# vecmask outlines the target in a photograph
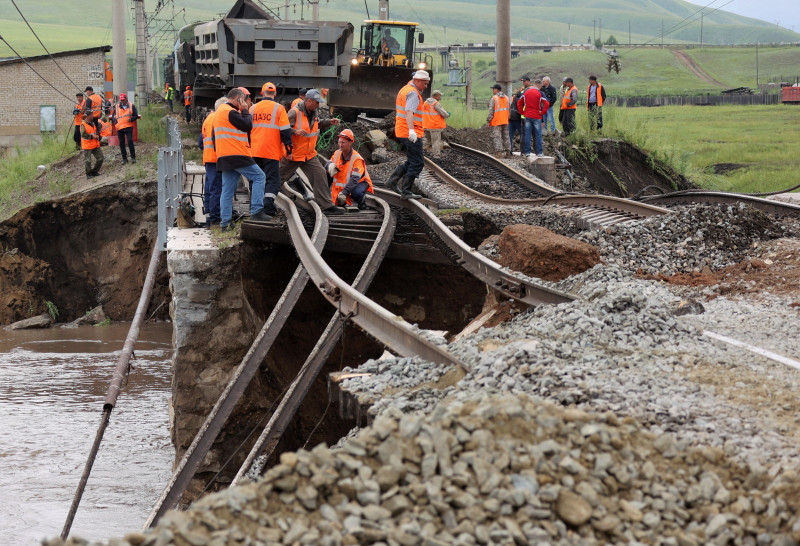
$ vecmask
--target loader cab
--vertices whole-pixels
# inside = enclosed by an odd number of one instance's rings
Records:
[[[366,20],[361,28],[361,38],[356,63],[384,66],[394,66],[413,67],[414,59],[415,33],[419,23],[394,21]],[[424,40],[424,35],[420,33],[419,40],[421,44]]]

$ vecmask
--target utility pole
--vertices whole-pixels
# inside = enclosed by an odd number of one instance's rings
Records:
[[[600,41],[602,42],[602,22],[601,18],[598,18],[599,36]]]
[[[495,51],[497,66],[497,82],[502,85],[505,92],[510,95],[511,81],[512,81],[510,64],[511,58],[511,43],[510,34],[511,30],[510,4],[510,0],[497,0],[496,11],[497,39],[495,45]]]
[[[319,0],[309,0],[312,6],[312,20],[314,21],[318,21],[319,19]]]
[[[127,76],[126,50],[125,15],[125,0],[113,0],[112,9],[112,39],[113,87],[113,93],[117,95],[128,92]]]
[[[756,43],[756,75],[757,89],[759,85],[759,68],[758,47],[758,43]]]
[[[661,47],[663,50],[664,46],[664,22],[662,18],[661,23]]]
[[[593,19],[593,43],[596,42],[597,37],[596,30],[596,26],[597,20],[595,19]]]
[[[703,26],[704,14],[701,10],[701,17],[700,36],[700,47],[703,48]]]
[[[289,9],[290,5],[288,0],[287,0],[285,5],[284,8],[284,20],[289,20]]]
[[[140,106],[148,104],[147,72],[146,71],[147,58],[146,53],[146,26],[144,6],[144,0],[134,0],[135,8],[136,49],[136,75],[137,73],[136,86],[137,101]]]
[[[628,31],[629,37],[629,46],[631,46],[631,22],[629,18],[629,33]]]
[[[389,20],[389,0],[379,0],[379,7],[378,20]]]
[[[468,59],[465,64],[467,73],[466,78],[466,89],[465,87],[466,96],[465,103],[467,111],[471,111],[472,107],[472,63],[471,59]]]
[[[568,45],[571,45],[571,23],[568,23]]]

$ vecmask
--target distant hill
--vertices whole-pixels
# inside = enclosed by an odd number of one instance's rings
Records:
[[[512,2],[512,42],[585,43],[596,38],[607,40],[612,33],[620,44],[651,42],[659,43],[663,24],[666,43],[694,43],[700,40],[700,6],[680,0],[531,0],[524,2]],[[496,2],[492,0],[396,0],[390,3],[391,19],[420,21],[426,44],[446,44],[475,41],[494,41],[496,34]],[[73,49],[111,43],[111,9],[108,1],[94,3],[90,9],[75,1],[28,0],[17,3],[50,51]],[[703,42],[709,44],[731,44],[781,42],[800,42],[800,34],[764,21],[706,8],[702,18]],[[146,9],[152,12],[157,5],[166,4],[151,29],[152,34],[163,28],[179,27],[189,22],[214,18],[227,11],[233,0],[174,0],[175,10],[164,1],[145,0]],[[8,7],[0,20],[3,37],[22,54],[32,55],[44,53],[15,10]],[[320,17],[329,20],[348,20],[358,27],[367,14],[364,0],[330,0],[320,3]],[[303,8],[293,5],[288,18],[310,18],[310,10],[306,1]],[[377,0],[365,0],[372,17],[377,16]],[[128,50],[133,52],[132,12],[128,35]],[[0,44],[0,58],[14,55],[4,44]],[[280,17],[284,16],[284,8],[274,8]],[[274,6],[278,2],[264,1],[266,5]]]

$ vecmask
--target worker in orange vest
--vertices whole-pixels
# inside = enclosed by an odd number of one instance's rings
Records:
[[[333,125],[338,125],[340,120],[335,118],[324,120],[318,118],[318,105],[326,103],[318,89],[308,89],[305,95],[305,100],[289,110],[287,114],[292,131],[292,151],[280,160],[280,177],[282,181],[287,181],[292,178],[298,168],[302,168],[303,172],[311,183],[314,199],[326,215],[344,214],[345,210],[334,205],[331,199],[326,171],[318,159],[316,148],[319,132]]]
[[[299,89],[298,94],[299,96],[293,100],[291,104],[291,108],[294,108],[299,104],[305,101],[306,94],[307,90],[305,89]]]
[[[81,126],[83,119],[83,112],[85,107],[84,94],[79,91],[76,95],[76,104],[72,112],[74,116],[74,127],[73,138],[76,146],[76,150],[81,150]]]
[[[417,70],[412,76],[412,80],[407,83],[399,92],[396,99],[395,136],[406,148],[407,158],[406,162],[396,168],[387,182],[388,187],[399,194],[405,199],[418,199],[420,196],[411,192],[414,182],[421,172],[424,164],[423,153],[423,138],[424,134],[422,108],[423,101],[421,93],[426,89],[430,81],[430,76],[426,70]]]
[[[441,106],[440,101],[442,94],[440,90],[434,90],[431,95],[424,103],[422,107],[423,119],[423,126],[425,133],[425,147],[432,150],[432,155],[435,159],[440,156],[442,147],[442,133],[446,126],[446,119],[451,115]]]
[[[187,85],[184,92],[183,97],[185,108],[185,112],[186,120],[187,124],[191,122],[191,109],[193,98],[193,93],[190,86]]]
[[[203,195],[203,211],[206,218],[206,228],[220,224],[220,199],[222,188],[222,172],[217,169],[217,157],[213,139],[213,122],[215,111],[228,100],[224,97],[217,100],[212,111],[208,114],[201,127],[200,144],[203,154],[203,161],[206,172]]]
[[[93,87],[87,86],[84,91],[85,95],[85,104],[84,111],[89,113],[91,119],[96,120],[101,117],[103,108],[103,98],[99,95],[94,93]]]
[[[602,109],[603,103],[606,99],[606,92],[604,87],[597,81],[597,77],[593,75],[589,77],[589,84],[587,88],[587,108],[589,116],[590,126],[591,130],[601,130],[603,125],[602,118]]]
[[[129,103],[127,96],[124,92],[119,95],[119,101],[112,110],[112,121],[117,131],[122,159],[122,165],[127,164],[126,143],[130,153],[131,163],[136,163],[136,157],[133,139],[133,130],[134,124],[139,117],[137,110],[135,105]]]
[[[578,95],[578,91],[571,77],[565,77],[562,84],[563,94],[559,114],[559,120],[562,124],[564,131],[564,135],[567,136],[576,130],[576,123],[575,116],[577,107]]]
[[[84,152],[84,160],[86,176],[90,178],[98,176],[104,161],[104,156],[100,148],[101,142],[100,127],[98,121],[92,117],[91,107],[87,106],[81,126],[81,147]],[[93,156],[95,160],[94,166],[92,166],[92,160]]]
[[[218,107],[213,118],[212,140],[217,159],[216,169],[222,171],[222,187],[220,201],[220,226],[223,231],[229,231],[235,229],[231,223],[233,210],[233,197],[241,175],[253,182],[250,198],[250,220],[257,222],[271,221],[272,216],[263,212],[265,175],[252,158],[249,137],[252,127],[252,118],[248,110],[246,95],[250,93],[244,88],[238,87],[229,91],[226,102]]]
[[[487,124],[491,127],[491,131],[496,158],[511,157],[509,133],[509,98],[503,93],[501,85],[496,83],[492,86],[493,96],[489,99],[488,108]]]
[[[365,196],[367,192],[374,194],[373,184],[366,168],[366,164],[362,156],[352,148],[355,138],[353,132],[349,129],[345,129],[339,134],[338,143],[339,149],[334,153],[331,159],[326,165],[326,169],[332,178],[331,193],[332,200],[339,206],[356,204],[361,211],[367,209]]]
[[[264,213],[274,216],[277,212],[274,203],[275,198],[280,190],[281,180],[279,168],[282,157],[292,152],[292,130],[285,108],[274,99],[278,88],[271,82],[267,82],[262,87],[261,94],[263,99],[251,108],[253,123],[251,134],[251,151],[256,164],[261,168],[265,175]]]

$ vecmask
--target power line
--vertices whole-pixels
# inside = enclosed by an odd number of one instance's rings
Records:
[[[74,82],[53,57],[52,55],[39,38],[37,34],[31,26],[17,5],[15,0],[10,0],[22,18],[37,40],[50,57],[59,69],[67,78],[78,91],[82,91],[78,85]]]
[[[73,102],[73,98],[66,95],[57,88],[52,84],[43,76],[31,66],[29,62],[24,58],[9,44],[7,40],[0,35],[0,40],[8,46],[17,56],[21,60],[35,73],[44,81],[58,93],[70,102]]]

